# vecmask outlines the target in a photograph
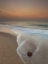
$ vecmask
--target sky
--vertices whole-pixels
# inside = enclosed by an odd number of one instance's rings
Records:
[[[0,21],[4,21],[7,20],[5,21],[10,20],[8,21],[12,20],[10,21],[15,20],[30,20],[28,21],[33,20],[48,20],[48,0],[0,0]]]

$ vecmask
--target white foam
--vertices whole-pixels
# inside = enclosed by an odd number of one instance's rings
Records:
[[[48,64],[48,40],[46,40],[46,39],[35,36],[32,36],[26,35],[26,37],[23,35],[18,35],[19,38],[17,38],[18,45],[17,52],[20,57],[23,61],[24,63],[29,64]],[[28,52],[32,52],[33,54],[30,58],[27,54]]]
[[[13,32],[17,34],[25,34],[30,35],[34,35],[45,38],[48,38],[48,30],[35,29],[28,28],[20,27],[14,27],[16,28],[12,29]]]
[[[17,52],[18,54],[25,64],[48,64],[48,30],[32,29],[28,28],[16,27],[12,30],[15,34],[16,33],[19,34],[17,38],[18,48],[17,47]],[[32,52],[33,54],[30,58],[27,54],[28,52]]]

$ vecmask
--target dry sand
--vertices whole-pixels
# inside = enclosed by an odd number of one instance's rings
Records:
[[[17,47],[16,37],[17,38],[15,35],[16,34],[14,34],[9,30],[2,27],[0,27],[0,64],[23,64],[22,60],[21,60],[16,51]],[[7,32],[7,30],[8,30],[8,31]]]

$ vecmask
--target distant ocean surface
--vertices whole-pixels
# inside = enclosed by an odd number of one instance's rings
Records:
[[[32,26],[37,26],[41,27],[48,28],[48,25],[44,24],[32,24]]]
[[[40,29],[44,29],[48,30],[48,23],[44,23],[32,22],[28,21],[30,22],[26,21],[28,22],[20,21],[21,22],[15,21],[17,22],[13,21],[15,22],[7,21],[9,22],[0,22],[0,24],[5,25],[9,25],[16,26],[25,27],[36,28]]]

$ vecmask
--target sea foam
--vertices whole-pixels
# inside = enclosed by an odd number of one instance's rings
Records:
[[[48,30],[35,29],[31,28],[33,29],[29,28],[20,27],[16,27],[13,29],[11,30],[16,34],[18,34],[17,39],[18,47],[17,48],[17,52],[20,57],[25,64],[48,64]],[[32,56],[30,57],[26,54],[29,52],[33,53],[32,54]]]

